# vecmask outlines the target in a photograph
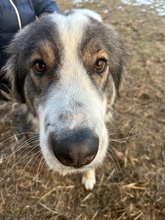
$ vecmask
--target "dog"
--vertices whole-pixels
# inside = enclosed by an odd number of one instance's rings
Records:
[[[84,9],[78,10],[70,10],[63,14],[49,14],[42,16],[34,22],[25,27],[17,33],[8,48],[7,51],[9,58],[6,64],[5,70],[12,84],[13,95],[22,103],[26,104],[31,116],[35,118],[39,127],[39,137],[40,147],[44,158],[49,168],[62,174],[83,172],[82,182],[87,190],[92,190],[96,182],[95,175],[95,169],[103,163],[108,147],[108,138],[107,123],[112,117],[113,108],[117,97],[125,68],[125,51],[122,39],[112,26],[103,23],[100,15],[93,11]]]

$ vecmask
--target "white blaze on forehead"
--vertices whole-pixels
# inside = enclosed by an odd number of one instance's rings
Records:
[[[84,67],[82,60],[80,60],[79,54],[80,44],[81,44],[84,37],[84,32],[86,28],[90,21],[90,18],[86,15],[82,13],[74,13],[74,12],[67,15],[55,14],[51,15],[58,28],[58,34],[60,38],[60,42],[62,43],[63,54],[60,72],[61,76],[60,80],[61,86],[60,88],[63,93],[65,90],[65,96],[67,100],[66,96],[70,97],[70,95],[78,95],[74,97],[77,98],[77,101],[85,99],[83,98],[88,94],[90,98],[94,95],[98,96],[97,95],[95,89],[91,90],[91,83],[85,68]],[[95,101],[98,102],[98,100]]]
[[[80,13],[72,13],[68,15],[54,14],[53,13],[52,17],[55,22],[57,26],[59,35],[62,42],[65,56],[66,59],[68,60],[77,55],[77,50],[80,42],[81,42],[83,35],[83,33],[88,22],[89,22],[89,18],[85,15]]]

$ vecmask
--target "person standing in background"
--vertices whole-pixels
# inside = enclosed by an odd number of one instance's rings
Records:
[[[28,24],[32,23],[36,18],[45,13],[52,13],[54,12],[61,13],[60,9],[57,5],[55,1],[51,0],[0,0],[0,100],[8,101],[10,99],[9,97],[10,89],[10,85],[7,79],[4,78],[5,73],[2,70],[2,68],[5,64],[7,60],[7,56],[5,53],[5,49],[9,44],[16,32]]]

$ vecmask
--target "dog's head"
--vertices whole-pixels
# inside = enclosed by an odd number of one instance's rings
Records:
[[[106,116],[111,110],[118,92],[122,74],[124,69],[125,58],[122,40],[116,32],[113,27],[103,24],[99,15],[88,10],[70,11],[63,15],[54,13],[54,14],[44,16],[24,28],[15,36],[8,49],[10,57],[6,65],[7,74],[11,80],[13,87],[14,94],[21,102],[26,103],[31,112],[39,119],[40,139],[40,144],[43,155],[49,167],[57,171],[72,172],[77,171],[81,171],[98,166],[104,159],[108,145],[108,133],[106,127]]]

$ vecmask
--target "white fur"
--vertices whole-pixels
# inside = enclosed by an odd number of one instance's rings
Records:
[[[99,14],[94,11],[87,9],[74,9],[70,10],[73,11],[80,14],[80,13],[91,17],[99,21],[100,22],[102,22],[102,18]],[[68,12],[67,10],[66,12]]]
[[[82,179],[82,183],[87,190],[92,190],[96,182],[95,174],[95,170],[93,169],[92,169],[88,171],[83,175]]]

